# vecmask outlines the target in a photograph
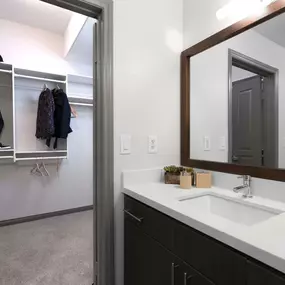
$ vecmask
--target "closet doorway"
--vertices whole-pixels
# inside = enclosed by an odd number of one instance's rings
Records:
[[[15,0],[12,4],[7,1],[0,6],[12,5],[10,19],[5,18],[9,13],[2,17],[0,12],[0,37],[4,43],[7,36],[13,37],[10,48],[0,47],[0,54],[5,62],[0,62],[0,85],[6,86],[2,93],[8,98],[9,113],[4,105],[0,106],[6,110],[2,114],[7,117],[3,135],[0,139],[7,139],[10,149],[0,149],[1,168],[0,181],[8,189],[0,194],[8,214],[0,210],[0,227],[10,230],[20,222],[22,228],[26,222],[37,220],[37,224],[44,218],[67,214],[74,210],[79,211],[86,210],[86,203],[81,203],[88,195],[77,186],[79,196],[75,195],[75,187],[86,174],[86,169],[80,166],[88,155],[86,144],[91,146],[90,156],[93,163],[92,173],[93,181],[80,183],[85,190],[87,184],[93,187],[93,235],[94,243],[92,251],[94,255],[93,278],[94,284],[114,284],[114,256],[113,213],[114,209],[113,176],[113,122],[112,33],[112,0]],[[60,143],[56,150],[46,151],[40,142],[29,143],[34,126],[26,121],[35,118],[35,100],[37,92],[43,88],[61,89],[68,95],[70,105],[74,107],[73,116],[79,115],[76,124],[80,124],[80,130],[88,131],[93,124],[93,144],[83,132],[75,145],[69,147],[69,138],[66,145]],[[56,58],[59,59],[57,52],[62,47],[64,56],[71,62],[78,60],[72,53],[66,56],[71,51],[81,50],[75,39],[82,35],[86,26],[92,27],[92,44],[91,75],[80,58],[81,72],[65,71],[66,65],[64,61],[58,64]],[[51,16],[51,29],[57,30],[65,25],[57,25],[58,21],[68,19],[69,11],[88,18],[78,30],[76,25],[82,20],[75,17],[73,23],[70,16],[64,34],[65,43],[61,45],[58,40],[60,35],[51,36],[52,30],[46,32],[44,37],[40,31],[46,22],[42,16],[48,10],[48,6],[62,9],[67,11],[58,19],[56,13]],[[56,167],[46,167],[53,177],[50,182],[48,177],[25,176],[26,162],[41,163],[39,172],[44,172],[45,163],[52,159],[56,160]],[[35,12],[31,18],[15,2],[21,2],[33,8],[41,4],[48,5],[43,14]],[[73,285],[71,280],[64,280],[66,271],[57,279],[58,284]],[[31,41],[23,39],[22,43],[17,42],[19,35],[35,35],[35,39]],[[31,22],[38,17],[38,26],[33,27],[36,33],[30,33]],[[89,86],[93,88],[92,99],[87,96]],[[83,57],[90,52],[85,41],[84,52]],[[37,280],[37,284],[49,284],[47,280]],[[87,121],[90,115],[92,109],[93,118],[91,125]],[[38,46],[38,40],[43,40],[47,45]],[[77,172],[69,175],[67,171],[68,167]],[[37,49],[28,49],[27,43],[34,45]],[[13,33],[4,30],[14,25]],[[70,159],[76,153],[77,163]],[[20,29],[21,21],[29,21]],[[63,224],[72,224],[72,221],[63,220]],[[72,69],[76,69],[72,63],[67,65]],[[65,198],[63,188],[69,195]],[[85,230],[80,227],[74,231]],[[91,19],[96,19],[96,23],[92,23]],[[33,284],[31,278],[27,284]],[[22,28],[27,30],[21,34]],[[61,165],[69,165],[66,169]],[[46,204],[52,205],[50,210]],[[54,273],[50,270],[49,277]],[[50,52],[48,57],[44,52]],[[10,179],[12,172],[14,180]],[[7,284],[11,280],[4,280]],[[25,51],[30,57],[25,56]],[[28,265],[28,261],[22,267]],[[30,97],[25,98],[27,93]],[[61,175],[65,175],[63,180]],[[80,244],[76,247],[80,249]]]

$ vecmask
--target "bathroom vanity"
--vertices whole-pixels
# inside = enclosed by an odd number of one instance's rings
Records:
[[[177,285],[281,285],[285,284],[285,230],[280,228],[285,226],[285,205],[277,202],[254,198],[249,201],[232,192],[216,188],[211,189],[184,191],[175,186],[168,186],[161,183],[149,183],[124,188],[125,246],[125,285],[158,285],[162,284]],[[274,238],[269,242],[267,238]],[[280,235],[276,238],[277,231]]]
[[[218,188],[182,190],[177,186],[164,185],[157,180],[151,183],[135,172],[127,176],[124,182],[125,206],[124,210],[125,228],[125,285],[285,285],[285,194],[279,193],[284,203],[255,196],[258,189],[253,189],[253,198],[250,191],[251,183],[256,186],[256,178],[281,181],[285,182],[285,130],[284,125],[285,87],[285,67],[284,63],[285,47],[284,33],[285,13],[285,1],[276,0],[261,13],[240,21],[182,52],[181,61],[181,165],[214,172],[244,175],[243,185],[226,190]],[[221,179],[213,180],[213,185],[220,186]],[[247,193],[233,193],[233,188],[236,192],[247,188]],[[271,194],[274,190],[268,182],[268,190]],[[153,181],[153,174],[146,174]]]

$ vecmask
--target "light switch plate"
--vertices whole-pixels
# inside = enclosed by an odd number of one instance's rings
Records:
[[[132,138],[131,135],[121,135],[121,152],[120,152],[122,155],[131,154],[131,142]]]
[[[204,136],[203,140],[204,146],[204,151],[210,151],[211,150],[211,146],[210,137],[208,136]]]
[[[226,150],[226,141],[225,136],[221,136],[220,139],[220,145],[219,149],[223,151]]]
[[[158,153],[158,137],[155,135],[149,135],[148,138],[148,151],[150,154],[154,154]]]

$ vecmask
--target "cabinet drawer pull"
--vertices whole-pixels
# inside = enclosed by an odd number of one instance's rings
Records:
[[[184,285],[187,285],[188,284],[188,280],[190,280],[194,277],[191,275],[189,277],[187,273],[184,273]]]
[[[174,263],[172,263],[171,268],[171,285],[175,285],[175,269],[179,267],[179,265],[177,265]]]
[[[134,215],[127,210],[124,210],[125,215],[126,214],[135,220],[140,223],[143,221],[143,218],[139,218]]]

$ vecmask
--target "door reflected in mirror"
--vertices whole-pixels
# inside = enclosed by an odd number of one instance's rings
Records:
[[[285,36],[284,32],[285,20],[285,14],[282,14],[254,28],[236,36],[190,58],[190,159],[271,168],[285,168]]]

